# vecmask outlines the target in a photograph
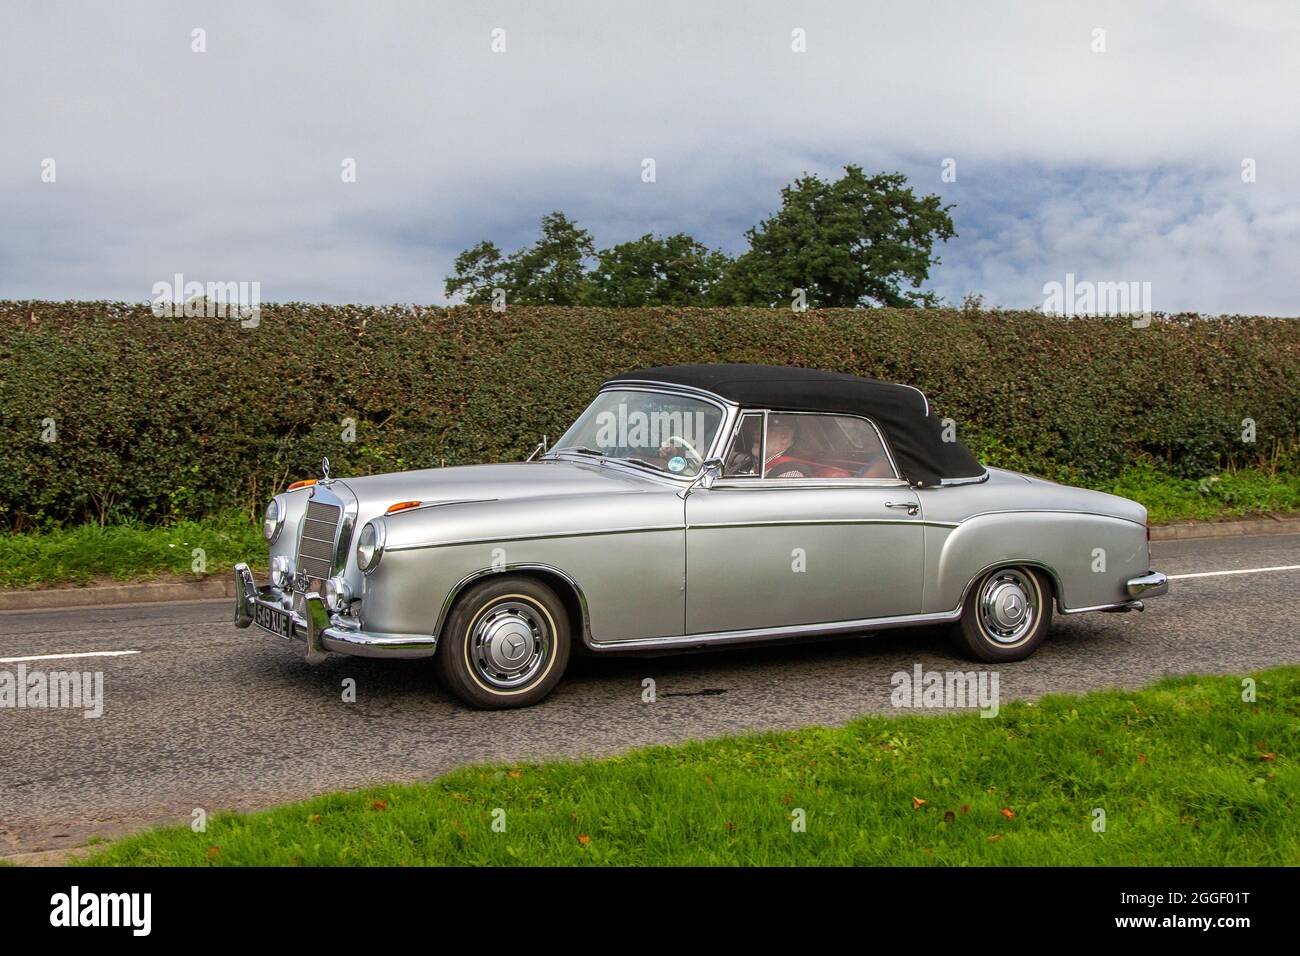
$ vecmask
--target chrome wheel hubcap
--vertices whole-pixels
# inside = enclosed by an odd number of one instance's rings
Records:
[[[981,589],[978,606],[981,625],[990,638],[999,644],[1015,644],[1031,632],[1038,618],[1037,589],[1027,574],[1016,569],[1005,569],[988,576]]]
[[[551,633],[544,617],[537,608],[521,601],[505,601],[490,608],[481,615],[474,627],[470,643],[470,659],[479,678],[491,686],[505,689],[518,687],[531,681],[541,669],[550,654],[552,644]]]

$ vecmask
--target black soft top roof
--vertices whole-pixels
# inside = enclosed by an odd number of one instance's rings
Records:
[[[883,429],[904,477],[916,485],[938,485],[942,480],[979,478],[986,470],[958,440],[943,441],[943,427],[923,394],[915,388],[846,374],[798,368],[742,364],[710,364],[647,368],[621,374],[604,382],[606,387],[620,383],[653,382],[690,387],[706,391],[744,407],[855,414],[871,418]]]

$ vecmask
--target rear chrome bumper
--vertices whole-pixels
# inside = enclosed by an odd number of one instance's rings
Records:
[[[1165,574],[1155,571],[1149,571],[1144,575],[1132,578],[1126,582],[1126,591],[1133,599],[1165,595],[1168,591],[1168,580]]]
[[[288,615],[292,639],[305,643],[307,661],[313,663],[321,661],[331,652],[362,657],[407,659],[430,657],[436,652],[436,638],[431,635],[379,633],[361,630],[358,623],[340,615],[330,613],[320,595],[313,591],[302,596],[301,610],[295,610],[294,593],[269,586],[258,587],[247,564],[241,563],[234,566],[235,592],[234,624],[243,629],[253,624],[258,604]],[[259,625],[260,630],[277,637],[283,636]]]

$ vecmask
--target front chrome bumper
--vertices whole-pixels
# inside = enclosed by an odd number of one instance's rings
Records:
[[[294,609],[294,593],[269,586],[258,587],[247,564],[239,563],[234,568],[235,593],[234,623],[242,629],[254,624],[256,609],[259,604],[288,615],[292,639],[305,642],[307,662],[315,663],[325,659],[329,652],[365,657],[406,659],[429,657],[436,652],[436,639],[433,635],[379,633],[362,631],[358,623],[328,610],[321,596],[314,591],[303,595],[302,611]],[[282,636],[259,625],[264,633]]]
[[[1164,595],[1168,592],[1168,580],[1165,574],[1155,571],[1149,571],[1144,575],[1132,578],[1126,582],[1126,590],[1129,596],[1134,599]]]

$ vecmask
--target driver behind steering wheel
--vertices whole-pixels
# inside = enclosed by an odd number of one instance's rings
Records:
[[[703,462],[702,456],[686,438],[676,435],[670,435],[661,442],[658,451],[658,456],[667,470],[675,474],[683,473],[693,464],[697,469]],[[674,467],[674,461],[682,459],[677,467]]]

